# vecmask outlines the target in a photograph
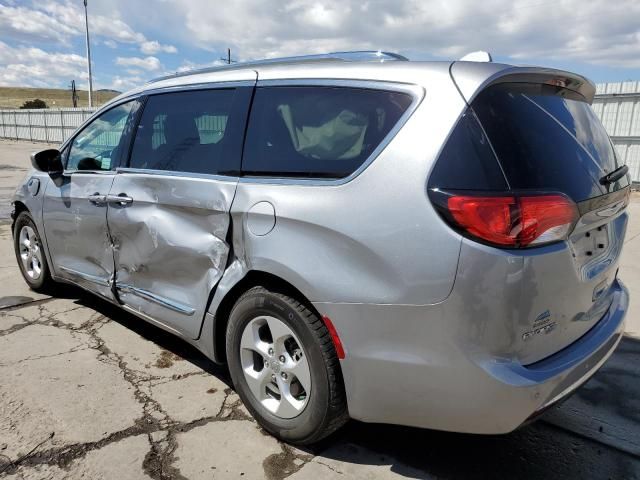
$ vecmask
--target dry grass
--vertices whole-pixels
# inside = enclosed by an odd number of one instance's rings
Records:
[[[14,87],[0,87],[0,109],[5,108],[19,108],[27,100],[33,100],[37,98],[44,100],[49,108],[72,107],[71,90],[63,89],[30,88]],[[112,98],[118,95],[118,92],[106,91],[94,91],[94,106],[99,106],[105,103]],[[88,96],[86,91],[78,90],[79,99],[78,102],[78,107],[88,107]]]

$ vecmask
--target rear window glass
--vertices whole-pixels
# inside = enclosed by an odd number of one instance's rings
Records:
[[[249,123],[242,168],[246,174],[256,175],[333,178],[341,178],[349,175],[362,165],[387,135],[411,103],[412,97],[406,93],[339,87],[301,87],[261,87],[256,90]]]
[[[599,179],[620,166],[607,133],[584,98],[570,90],[555,86],[543,84],[508,83],[491,86],[479,94],[472,105],[495,151],[509,183],[513,189],[534,189],[560,191],[579,201],[601,195],[624,187],[629,184],[628,176],[607,187],[600,184]]]

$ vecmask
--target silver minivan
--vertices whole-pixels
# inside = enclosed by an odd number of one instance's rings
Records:
[[[558,70],[483,62],[412,62],[395,54],[358,52],[334,54],[232,65],[165,77],[119,96],[92,116],[58,149],[33,154],[33,168],[15,194],[13,231],[17,259],[25,279],[34,290],[50,290],[56,282],[75,284],[190,342],[215,362],[227,363],[235,388],[248,409],[266,430],[290,443],[312,444],[339,428],[348,418],[461,432],[492,434],[510,432],[578,388],[607,360],[621,339],[629,295],[616,275],[626,228],[630,184],[626,167],[619,164],[612,143],[591,108],[595,85],[581,76]]]

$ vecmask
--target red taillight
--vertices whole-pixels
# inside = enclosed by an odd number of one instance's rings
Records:
[[[499,196],[454,195],[447,198],[447,208],[454,221],[462,228],[471,235],[492,244],[510,247],[523,247],[551,242],[566,238],[578,217],[577,206],[564,195],[552,194],[547,195],[523,196],[519,195]]]

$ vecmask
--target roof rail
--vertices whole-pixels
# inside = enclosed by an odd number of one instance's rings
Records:
[[[409,61],[409,59],[397,53],[381,51],[349,51],[286,57],[257,60],[253,61],[241,62],[179,72],[167,75],[150,80],[146,84],[158,82],[162,80],[198,74],[258,66],[265,65],[294,63],[315,62],[331,61],[354,62],[377,62],[381,63],[389,61]]]

